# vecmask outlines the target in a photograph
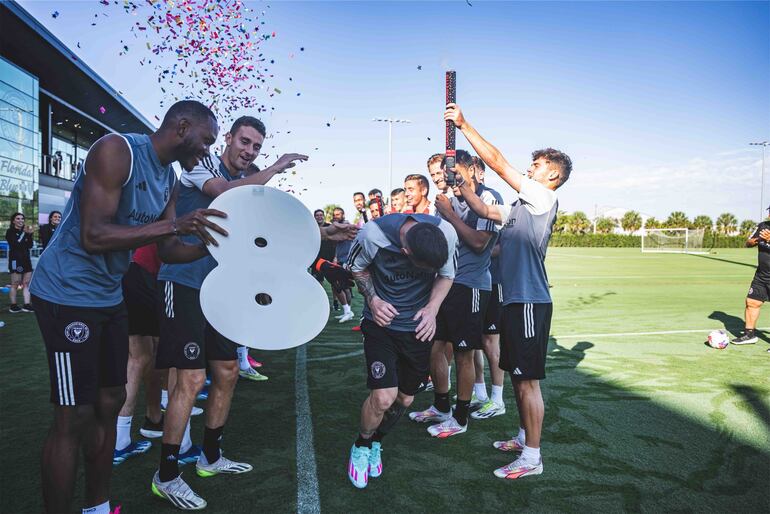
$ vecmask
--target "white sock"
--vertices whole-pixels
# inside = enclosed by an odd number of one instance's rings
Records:
[[[525,432],[524,428],[520,427],[519,426],[519,431],[517,436],[516,437],[523,445],[525,442]]]
[[[491,397],[492,401],[500,405],[504,405],[503,396],[503,386],[492,385],[491,390]]]
[[[82,509],[82,514],[110,514],[110,502],[108,501],[102,504],[92,507]]]
[[[237,349],[239,365],[240,370],[244,371],[249,369],[251,367],[248,360],[248,348],[244,346],[239,346]]]
[[[474,392],[478,400],[483,401],[488,401],[488,396],[486,388],[485,383],[474,383]]]
[[[351,309],[349,304],[346,304],[342,306],[343,308],[343,313],[345,314],[352,313]]]
[[[522,451],[521,455],[521,459],[529,463],[535,464],[539,463],[541,459],[540,448],[532,448],[525,445]]]
[[[127,447],[131,442],[131,430],[132,416],[118,416],[117,420],[115,450],[121,450]]]
[[[168,404],[168,390],[164,389],[162,389],[161,394],[161,406],[165,409]]]
[[[190,421],[188,420],[180,447],[180,454],[187,452],[191,448],[192,444],[190,433]]]
[[[448,390],[451,389],[451,375],[452,367],[450,364],[448,367]]]

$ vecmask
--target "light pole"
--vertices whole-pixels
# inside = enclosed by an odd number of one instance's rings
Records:
[[[751,146],[762,146],[762,168],[761,175],[760,198],[760,216],[758,222],[761,222],[766,216],[764,215],[766,207],[764,203],[764,182],[765,160],[765,150],[768,145],[770,145],[770,142],[766,141],[760,142],[753,142],[748,144]]]
[[[412,122],[408,120],[385,118],[373,118],[372,121],[377,122],[383,122],[388,123],[388,138],[389,160],[389,175],[388,190],[382,195],[388,198],[392,189],[392,127],[394,123],[410,124]]]

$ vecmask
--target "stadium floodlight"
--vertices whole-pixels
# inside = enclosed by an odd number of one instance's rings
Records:
[[[705,229],[672,228],[658,229],[646,229],[642,229],[641,248],[642,253],[677,253],[700,254],[709,253],[703,249],[703,242]]]
[[[770,142],[766,141],[760,142],[752,142],[748,144],[751,146],[762,146],[762,164],[761,175],[760,198],[760,216],[758,222],[761,222],[765,217],[765,211],[767,207],[764,203],[764,182],[765,160],[765,150],[770,143]]]
[[[389,161],[389,173],[388,188],[387,195],[389,195],[393,188],[392,187],[392,127],[394,123],[408,124],[412,121],[404,119],[378,118],[373,118],[372,121],[375,122],[381,122],[388,123],[388,139]]]

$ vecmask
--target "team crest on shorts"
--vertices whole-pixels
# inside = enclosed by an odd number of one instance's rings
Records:
[[[194,342],[190,342],[185,345],[184,350],[184,354],[187,359],[192,360],[197,359],[200,354],[200,348],[198,344]]]
[[[748,290],[748,294],[752,294],[753,292],[753,287],[750,287],[749,292]]]
[[[89,337],[90,331],[88,327],[85,323],[78,321],[71,323],[67,325],[64,331],[64,335],[70,342],[75,343],[82,343],[86,341]]]
[[[371,364],[370,368],[371,370],[371,374],[374,379],[380,379],[385,376],[386,370],[386,366],[381,361],[376,361]]]
[[[17,266],[16,268],[16,272],[19,273],[23,273],[24,269],[23,266]]]

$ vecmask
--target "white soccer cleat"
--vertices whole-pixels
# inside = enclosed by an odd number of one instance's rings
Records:
[[[342,315],[343,316],[339,318],[339,323],[343,323],[352,320],[355,316],[355,315],[352,311]]]
[[[505,405],[497,403],[489,399],[481,408],[470,414],[471,417],[475,419],[486,419],[497,416],[504,415],[506,411]]]
[[[427,431],[431,436],[439,438],[446,438],[464,433],[467,431],[468,425],[460,425],[454,417],[450,417],[449,419],[441,423],[428,427]]]
[[[440,411],[432,405],[429,408],[423,411],[417,411],[409,413],[409,419],[416,422],[423,423],[439,423],[448,420],[451,416],[451,411],[446,413]]]
[[[531,464],[520,458],[503,467],[497,469],[493,472],[496,477],[508,479],[517,479],[525,476],[542,474],[543,470],[542,458],[538,464]]]
[[[208,477],[220,474],[239,474],[251,471],[253,468],[250,464],[235,462],[228,459],[222,456],[220,450],[220,457],[213,463],[208,463],[204,452],[201,452],[200,456],[196,464],[196,473],[202,477]]]
[[[204,499],[197,495],[181,477],[181,474],[174,479],[167,482],[160,482],[159,475],[157,471],[153,478],[151,488],[152,492],[156,495],[167,500],[176,507],[182,510],[199,510],[206,507],[207,503]]]

